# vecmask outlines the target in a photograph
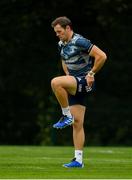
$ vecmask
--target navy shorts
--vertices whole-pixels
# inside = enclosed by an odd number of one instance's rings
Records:
[[[95,89],[95,82],[92,87],[89,87],[85,78],[86,77],[75,77],[77,82],[77,87],[76,94],[74,95],[68,95],[69,100],[69,104],[70,106],[72,105],[79,104],[85,106],[86,106],[86,100],[87,96],[91,94]]]

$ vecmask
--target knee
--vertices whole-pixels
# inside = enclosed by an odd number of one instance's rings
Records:
[[[59,85],[59,81],[57,77],[55,79],[54,77],[51,81],[51,86],[54,91]]]

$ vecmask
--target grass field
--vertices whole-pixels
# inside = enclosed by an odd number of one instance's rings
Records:
[[[5,178],[10,179],[8,178],[21,179],[61,179],[93,179],[97,178],[98,179],[117,179],[115,178],[123,179],[132,178],[132,148],[104,147],[89,147],[85,148],[84,153],[85,154],[84,159],[85,167],[81,169],[69,169],[62,167],[62,164],[70,161],[73,156],[73,147],[55,147],[33,146],[0,146],[0,179]]]

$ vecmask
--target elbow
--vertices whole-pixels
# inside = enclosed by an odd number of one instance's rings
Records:
[[[102,58],[101,58],[104,63],[105,63],[106,59],[107,61],[107,57],[106,53],[103,52],[102,54]]]
[[[107,56],[105,52],[104,54],[104,57],[103,58],[105,62],[107,60]]]

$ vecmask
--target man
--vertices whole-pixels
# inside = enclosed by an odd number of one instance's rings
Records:
[[[54,20],[51,24],[57,36],[60,40],[58,44],[60,56],[61,56],[62,64],[63,69],[66,75],[53,78],[51,82],[51,86],[54,93],[61,107],[62,111],[62,117],[58,122],[53,125],[54,128],[61,129],[71,125],[73,126],[73,139],[75,150],[75,156],[73,160],[69,163],[62,165],[65,167],[70,168],[74,167],[78,167],[82,168],[84,166],[83,159],[83,150],[85,138],[85,135],[83,126],[85,113],[86,109],[84,101],[87,95],[93,91],[94,87],[94,83],[95,79],[94,76],[103,66],[106,59],[106,54],[89,40],[78,34],[74,33],[72,26],[71,20],[64,16],[63,17],[59,17]]]

